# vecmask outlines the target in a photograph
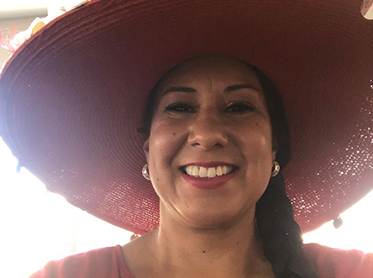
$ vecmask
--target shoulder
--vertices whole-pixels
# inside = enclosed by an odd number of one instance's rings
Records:
[[[331,248],[316,244],[305,244],[304,249],[307,256],[316,267],[321,278],[363,278],[373,277],[373,253],[366,253],[356,250],[343,250]]]
[[[64,259],[52,261],[46,264],[44,268],[31,276],[30,278],[72,278],[105,277],[109,278],[120,277],[126,277],[123,272],[125,268],[124,259],[121,246],[117,246],[97,249],[87,252],[77,254],[64,258]]]

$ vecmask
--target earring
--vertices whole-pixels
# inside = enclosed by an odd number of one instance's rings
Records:
[[[274,161],[273,169],[271,175],[271,177],[273,177],[277,176],[280,171],[280,166],[278,162],[276,161]]]
[[[142,237],[138,234],[135,233],[131,235],[130,240],[131,241],[132,241],[140,237]]]
[[[148,166],[149,165],[145,164],[142,169],[142,173],[143,177],[147,180],[151,180],[150,179],[149,173]]]

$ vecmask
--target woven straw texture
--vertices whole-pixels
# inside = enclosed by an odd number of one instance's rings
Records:
[[[106,221],[138,233],[144,233],[157,227],[159,219],[159,200],[150,183],[141,177],[141,169],[145,162],[142,145],[146,138],[135,130],[140,127],[149,91],[160,77],[170,68],[188,58],[201,55],[216,54],[238,57],[259,67],[275,81],[284,99],[292,135],[292,160],[283,173],[295,212],[295,216],[304,231],[309,231],[336,217],[370,191],[373,185],[373,120],[373,24],[361,17],[359,0],[302,1],[282,0],[249,0],[229,1],[203,0],[109,1],[103,0],[89,3],[50,23],[16,52],[2,73],[0,85],[0,134],[23,166],[40,178],[51,191],[62,194],[71,203]]]

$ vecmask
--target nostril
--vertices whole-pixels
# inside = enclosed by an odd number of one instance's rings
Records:
[[[201,148],[205,150],[210,149],[214,147],[223,147],[227,144],[228,140],[228,136],[225,125],[207,125],[204,123],[200,122],[194,124],[190,126],[188,137],[188,144],[191,146]]]

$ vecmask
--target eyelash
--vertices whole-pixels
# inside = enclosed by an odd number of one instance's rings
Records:
[[[230,112],[237,113],[243,113],[247,111],[251,111],[255,110],[255,107],[249,103],[245,101],[235,101],[230,103],[229,102],[228,106],[225,111],[229,112],[228,110],[234,108],[232,109],[237,109],[235,110]],[[173,112],[178,113],[185,113],[183,112],[190,113],[194,113],[195,111],[191,105],[185,103],[180,102],[176,103],[173,103],[169,105],[165,108],[165,111]]]
[[[185,112],[193,113],[195,111],[194,110],[191,105],[185,103],[177,102],[178,103],[173,103],[169,105],[165,108],[165,111],[180,113]],[[186,109],[192,109],[193,111],[186,111]]]
[[[234,108],[238,109],[236,108],[240,109],[233,112],[235,113],[243,113],[247,111],[254,111],[255,109],[255,107],[251,104],[249,102],[243,101],[236,101],[229,103],[229,104],[226,110],[227,111],[229,109]]]

